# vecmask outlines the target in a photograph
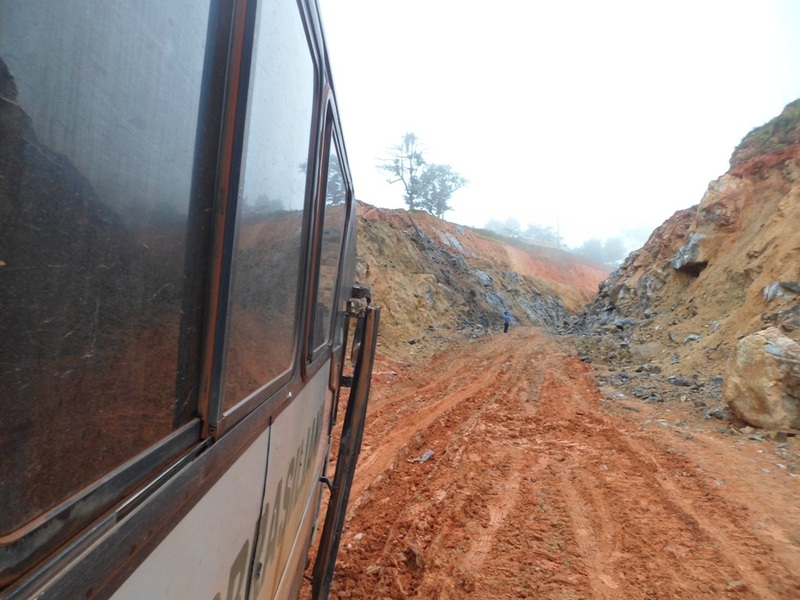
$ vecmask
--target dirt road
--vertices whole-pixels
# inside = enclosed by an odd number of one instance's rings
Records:
[[[782,600],[800,597],[800,479],[780,458],[800,451],[797,437],[782,443],[725,435],[690,407],[646,404],[633,398],[609,398],[608,390],[596,387],[588,367],[575,358],[567,343],[534,329],[520,329],[457,345],[422,364],[378,364],[367,426],[331,598],[618,599],[729,598]]]

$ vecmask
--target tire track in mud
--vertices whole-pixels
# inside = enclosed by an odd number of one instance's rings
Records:
[[[517,502],[520,486],[521,473],[518,465],[514,465],[514,468],[497,493],[498,501],[488,507],[489,518],[487,524],[481,527],[482,531],[472,542],[463,560],[468,565],[472,568],[480,567],[494,543],[495,536],[513,505]]]
[[[380,417],[372,423],[380,432],[393,413],[391,405],[400,406],[402,412],[413,412],[413,420],[394,430],[388,439],[381,435],[381,445],[361,464],[355,477],[365,483],[353,493],[355,512],[373,515],[366,518],[374,527],[363,535],[383,540],[382,544],[361,544],[366,559],[372,563],[365,570],[383,582],[389,595],[406,596],[417,587],[421,598],[435,589],[450,587],[460,580],[469,580],[469,574],[460,566],[465,552],[472,546],[471,561],[480,562],[492,544],[492,532],[500,526],[510,503],[507,493],[515,478],[508,465],[522,462],[503,459],[491,445],[508,444],[507,413],[500,405],[508,402],[508,397],[527,394],[534,384],[528,375],[535,370],[526,363],[534,363],[539,351],[533,346],[515,356],[507,355],[503,341],[496,338],[480,346],[478,353],[461,354],[449,363],[447,371],[423,386],[414,394],[399,396],[379,408]],[[483,455],[505,464],[490,466],[501,470],[491,479],[500,483],[498,490],[489,485],[475,485]],[[446,578],[424,578],[422,551],[434,549],[437,563],[447,563]],[[435,457],[426,463],[410,463],[407,458],[429,446],[436,447]],[[441,386],[452,387],[454,379],[461,382],[453,394],[441,396]],[[427,471],[424,479],[415,478],[408,471]],[[496,505],[487,504],[486,497],[499,499]],[[512,438],[513,445],[526,444],[525,440]],[[412,395],[416,401],[413,411],[408,409]],[[504,456],[520,456],[518,449]],[[342,559],[342,570],[346,572],[347,562]]]
[[[637,597],[642,593],[656,597],[712,597],[730,591],[750,597],[770,599],[786,598],[798,593],[798,578],[783,565],[764,561],[769,549],[747,532],[739,515],[745,508],[730,505],[712,492],[708,485],[698,477],[676,477],[670,473],[692,473],[693,465],[662,451],[637,432],[621,429],[623,423],[595,415],[573,425],[592,445],[568,448],[571,454],[583,453],[579,460],[558,469],[561,488],[565,497],[581,555],[586,563],[594,598]],[[633,572],[625,566],[637,557],[646,557],[650,566]],[[610,469],[606,463],[613,453],[616,467]],[[749,589],[759,590],[755,596],[747,596]]]
[[[587,564],[587,572],[594,598],[602,599],[619,597],[617,591],[621,587],[618,578],[614,573],[613,560],[619,556],[617,532],[613,519],[609,518],[604,501],[592,490],[578,490],[566,470],[559,474],[561,490],[569,510],[580,555]]]
[[[709,547],[704,558],[709,564],[726,569],[725,575],[729,581],[746,581],[759,591],[758,597],[769,600],[785,599],[787,591],[794,588],[796,595],[800,598],[800,576],[792,574],[781,565],[766,561],[762,558],[769,553],[769,549],[747,530],[746,507],[733,506],[710,489],[700,477],[683,477],[695,467],[686,463],[679,465],[678,477],[672,475],[659,465],[644,446],[637,447],[628,439],[618,436],[615,446],[624,448],[643,465],[652,464],[654,468],[646,471],[646,481],[643,486],[659,492],[655,495],[668,511],[679,516],[693,531],[691,542]],[[671,542],[669,550],[680,558],[691,553],[687,551],[682,552]]]
[[[461,560],[465,568],[473,569],[479,567],[487,557],[495,543],[498,532],[505,524],[507,516],[519,502],[522,483],[527,467],[527,457],[524,448],[530,448],[530,444],[521,440],[516,443],[510,443],[506,440],[490,438],[486,440],[502,449],[494,453],[492,464],[502,468],[503,476],[495,484],[487,503],[485,512],[480,522],[475,524],[478,532],[472,540],[465,554]]]
[[[506,517],[519,500],[522,480],[527,463],[525,452],[519,452],[521,445],[517,445],[496,458],[498,462],[507,464],[509,470],[504,480],[500,482],[495,501],[488,506],[488,523],[482,527],[477,539],[473,540],[463,559],[464,567],[472,569],[479,567],[486,558],[495,542],[496,535],[505,522]],[[542,381],[542,368],[532,360],[539,354],[528,347],[528,352],[522,357],[517,356],[513,363],[504,363],[505,372],[514,372],[513,382],[508,391],[499,391],[504,400],[513,402],[517,399],[528,405],[535,398]]]
[[[753,530],[746,506],[725,498],[690,458],[670,450],[671,433],[645,429],[630,420],[604,412],[586,366],[561,349],[555,341],[534,330],[517,330],[514,335],[499,335],[435,358],[417,377],[428,379],[415,390],[403,390],[377,407],[368,426],[369,456],[359,466],[331,598],[597,599],[602,600],[631,599],[712,598],[767,599],[800,597],[800,579]],[[436,452],[428,462],[409,462],[427,448]]]
[[[498,547],[498,535],[507,525],[507,517],[520,503],[531,442],[517,431],[518,422],[533,421],[529,413],[531,396],[541,382],[541,369],[538,365],[541,351],[534,345],[528,345],[512,356],[506,355],[506,359],[500,366],[502,373],[510,375],[498,384],[487,387],[479,398],[479,408],[467,419],[471,436],[453,435],[450,440],[459,448],[452,458],[446,456],[449,475],[438,479],[437,483],[449,482],[453,495],[461,499],[443,508],[445,513],[438,519],[441,531],[431,546],[431,554],[440,565],[447,565],[440,571],[427,570],[420,578],[413,596],[418,598],[459,597],[496,597],[491,593],[484,593],[480,580],[474,575],[481,572],[486,561],[494,561],[497,554],[506,553],[505,547]],[[444,526],[452,522],[460,523],[460,532]],[[511,405],[517,410],[508,410]]]
[[[385,433],[378,447],[371,446],[368,452],[363,452],[359,459],[358,474],[351,493],[352,497],[357,497],[370,482],[399,456],[418,432],[423,431],[459,403],[473,399],[493,389],[504,390],[513,371],[505,354],[498,351],[499,339],[495,338],[488,344],[481,346],[478,352],[462,355],[447,369],[429,371],[437,376],[415,390],[410,391],[382,404],[374,414],[370,414],[371,426]],[[455,387],[455,391],[449,394],[440,392],[442,387],[449,388]],[[481,412],[477,412],[470,418],[477,419]],[[402,424],[390,425],[400,419]]]

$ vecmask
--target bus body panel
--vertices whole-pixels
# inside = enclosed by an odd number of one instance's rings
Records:
[[[315,374],[303,390],[276,418],[273,423],[244,453],[113,596],[114,600],[133,600],[141,598],[212,598],[245,597],[246,583],[251,578],[251,598],[279,598],[279,586],[285,594],[292,588],[297,575],[301,574],[319,495],[319,478],[328,445],[329,417],[332,395],[327,386],[329,363]]]
[[[114,600],[140,600],[144,598],[212,598],[245,597],[242,595],[229,595],[228,590],[244,589],[255,527],[258,519],[260,497],[267,465],[267,452],[270,432],[268,428],[258,438],[148,557],[113,596]]]
[[[332,394],[328,387],[330,360],[308,382],[300,395],[279,414],[273,423],[270,444],[269,465],[258,533],[252,578],[252,598],[272,598],[290,561],[290,556],[294,548],[302,546],[305,551],[310,536],[304,535],[305,525],[313,524],[313,515],[309,515],[309,507],[316,507],[314,500],[319,492],[319,480],[327,453]]]

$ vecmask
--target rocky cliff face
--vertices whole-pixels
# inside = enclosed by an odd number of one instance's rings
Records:
[[[643,248],[631,254],[619,270],[601,284],[600,292],[575,319],[571,331],[602,336],[606,358],[628,364],[651,364],[668,376],[696,383],[725,381],[725,399],[736,414],[761,427],[740,408],[744,387],[732,384],[745,370],[736,355],[739,340],[773,325],[775,334],[796,342],[800,339],[800,125],[800,99],[787,106],[781,115],[747,135],[732,156],[730,171],[711,183],[699,205],[677,212],[653,233]],[[784,353],[790,379],[800,376],[796,363],[799,357]],[[783,420],[781,426],[800,426],[800,421]],[[765,388],[775,388],[774,380],[762,382]],[[759,346],[775,349],[777,345],[762,341]],[[793,391],[782,397],[791,404]],[[787,342],[781,348],[793,347]]]
[[[443,221],[423,212],[380,209],[359,202],[358,209],[359,258],[356,277],[372,288],[376,301],[382,308],[380,341],[382,352],[399,358],[409,353],[420,355],[437,350],[455,336],[479,337],[490,331],[502,331],[502,313],[509,310],[513,325],[540,325],[552,329],[563,325],[566,319],[586,303],[596,293],[598,285],[609,273],[604,268],[557,249],[536,246],[520,241],[494,239],[478,231]]]

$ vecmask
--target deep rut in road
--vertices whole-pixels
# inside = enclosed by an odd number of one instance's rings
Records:
[[[520,329],[452,347],[425,363],[377,377],[331,598],[542,598],[547,599],[764,598],[800,598],[800,526],[797,522],[800,484],[786,473],[776,473],[767,485],[749,485],[747,468],[731,468],[730,462],[748,458],[757,472],[762,457],[734,448],[722,452],[718,437],[680,435],[648,418],[644,409],[622,415],[608,411],[586,365],[577,361],[563,342],[535,329]],[[434,452],[428,461],[419,460],[428,449]],[[730,485],[719,485],[723,471]]]

